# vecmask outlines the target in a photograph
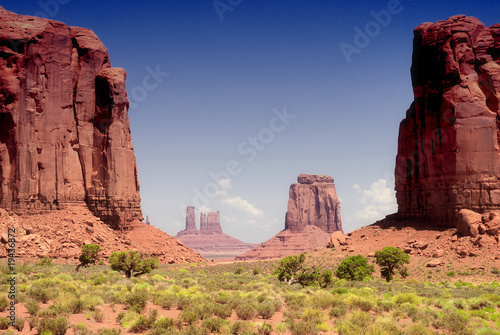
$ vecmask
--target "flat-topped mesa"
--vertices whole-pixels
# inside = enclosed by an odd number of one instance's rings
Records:
[[[322,183],[326,183],[333,184],[334,182],[333,178],[331,176],[319,175],[314,175],[300,174],[297,179],[299,184],[309,184]]]
[[[453,227],[457,225],[457,213],[464,208],[481,213],[493,210],[500,210],[500,104],[500,24],[486,28],[478,19],[461,15],[434,23],[424,23],[415,29],[413,59],[411,71],[414,94],[414,101],[400,126],[395,174],[398,215],[403,218],[415,218],[432,220],[438,225]]]
[[[136,162],[131,139],[128,112],[129,103],[125,86],[126,72],[120,68],[111,68],[107,50],[93,32],[87,29],[68,26],[60,22],[15,14],[0,7],[0,206],[12,212],[32,214],[68,207],[86,206],[98,217],[115,229],[125,228],[132,220],[142,220]]]
[[[298,177],[298,183],[290,185],[288,207],[285,220],[285,229],[289,229],[293,232],[302,232],[307,225],[313,225],[321,229],[327,233],[332,233],[336,231],[342,231],[342,225],[340,213],[340,202],[337,195],[333,181],[333,178],[329,176],[300,174]]]

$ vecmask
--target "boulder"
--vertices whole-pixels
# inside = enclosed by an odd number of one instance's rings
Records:
[[[444,264],[442,260],[440,259],[434,259],[436,260],[432,260],[426,263],[426,267],[435,267],[440,266]]]
[[[469,236],[476,237],[479,233],[478,229],[482,222],[482,215],[473,211],[467,209],[463,209],[459,211],[457,220],[456,221],[456,227],[458,232],[464,236]]]
[[[328,246],[328,247],[333,248],[338,248],[342,245],[346,245],[347,243],[346,236],[340,231],[338,231],[331,234],[330,239]]]

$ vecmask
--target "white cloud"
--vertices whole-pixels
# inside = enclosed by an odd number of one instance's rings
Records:
[[[236,197],[232,197],[226,196],[220,201],[223,203],[233,207],[251,216],[256,217],[260,217],[264,216],[264,212],[261,210],[257,208],[252,204],[246,200],[238,196]]]
[[[211,208],[206,206],[203,206],[199,208],[199,211],[203,213],[207,213],[212,212]]]
[[[229,179],[220,179],[218,183],[218,184],[221,190],[217,191],[217,195],[227,196],[227,192],[232,186],[231,181],[232,183],[231,179],[227,178]]]
[[[357,221],[366,224],[372,223],[385,217],[386,215],[391,214],[397,211],[397,205],[394,190],[390,187],[388,187],[388,179],[379,179],[370,185],[370,189],[362,189],[361,186],[357,184],[353,185],[353,189],[362,196],[358,201],[365,206],[362,209],[356,212],[355,216]]]

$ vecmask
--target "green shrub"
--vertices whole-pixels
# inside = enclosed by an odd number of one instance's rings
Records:
[[[96,309],[93,314],[93,317],[96,322],[100,323],[104,322],[105,318],[105,316],[104,312],[100,309]]]
[[[121,334],[121,330],[117,329],[99,329],[96,333],[96,335],[119,335]]]
[[[369,264],[367,259],[360,255],[351,256],[343,260],[335,272],[335,274],[338,278],[343,279],[361,281],[371,279],[373,279],[373,275],[374,269],[373,265]]]
[[[3,330],[8,329],[9,327],[10,320],[8,318],[4,317],[0,317],[0,329]]]
[[[214,333],[220,334],[225,326],[229,325],[229,321],[223,319],[217,318],[208,318],[202,322],[202,327],[208,330],[209,332]]]
[[[14,323],[14,328],[19,331],[22,331],[24,327],[26,319],[21,317],[16,317],[16,319]]]
[[[51,266],[52,264],[52,259],[46,257],[42,257],[37,264],[37,265],[42,266]]]
[[[393,247],[386,247],[383,249],[375,252],[376,263],[381,267],[381,276],[388,282],[392,280],[394,275],[395,270],[399,270],[403,268],[404,264],[408,264],[410,262],[410,258],[408,254],[397,248]]]
[[[129,329],[130,332],[137,333],[145,332],[146,330],[150,329],[154,326],[156,321],[158,317],[158,311],[156,310],[152,310],[149,316],[139,315],[139,317]]]
[[[238,266],[234,271],[235,272],[233,273],[238,275],[243,273],[244,272],[244,268],[242,266]]]
[[[254,276],[259,274],[260,273],[260,269],[258,267],[254,267],[253,270],[253,274]]]
[[[214,314],[219,317],[225,319],[229,318],[231,316],[233,308],[232,309],[232,305],[226,304],[217,304],[216,306],[215,304]]]
[[[70,324],[66,318],[62,317],[52,318],[54,317],[41,317],[37,325],[37,329],[39,332],[50,331],[51,333],[56,335],[65,334],[70,325]]]
[[[433,332],[429,329],[423,325],[418,323],[414,323],[409,325],[407,332],[408,335],[433,335]]]
[[[155,323],[153,327],[156,329],[169,329],[174,327],[175,325],[175,320],[171,318],[165,317],[159,317]]]
[[[159,296],[155,302],[155,304],[156,304],[168,310],[175,306],[177,302],[177,296],[173,293],[166,293],[166,294]]]
[[[26,309],[27,308],[28,313],[32,316],[33,316],[37,315],[40,309],[40,307],[37,301],[29,299],[25,304]]]
[[[443,319],[444,327],[451,331],[454,334],[462,332],[467,329],[469,322],[469,318],[468,316],[453,309],[449,309],[444,312]]]
[[[27,290],[27,295],[31,298],[35,300],[43,303],[47,303],[52,296],[53,295],[50,295],[47,289],[39,286],[32,286]]]
[[[261,335],[271,335],[273,331],[273,328],[271,324],[265,322],[259,326],[258,329],[258,333]]]
[[[489,299],[483,296],[469,300],[469,308],[472,310],[476,310],[481,309],[487,307],[493,307],[493,306],[492,302],[488,300]]]
[[[373,317],[369,313],[362,311],[354,311],[351,315],[344,319],[340,319],[337,323],[337,332],[341,335],[351,335],[366,334],[368,333],[368,329],[373,322]]]
[[[323,312],[322,310],[316,309],[309,307],[307,307],[302,314],[301,319],[304,321],[310,321],[316,324],[317,325],[322,323],[326,321],[326,317]]]
[[[126,297],[126,302],[127,308],[133,311],[135,311],[139,313],[143,311],[145,308],[147,304],[148,300],[148,295],[146,292],[142,291],[135,291],[135,292],[128,293],[130,294]]]
[[[258,305],[257,306],[257,315],[262,317],[264,319],[270,319],[276,312],[276,308],[274,303],[270,301],[265,301]]]
[[[79,314],[83,313],[85,306],[85,305],[84,301],[79,298],[76,298],[69,302],[68,307],[70,313],[73,314]]]
[[[248,320],[252,319],[256,316],[257,312],[253,304],[247,303],[249,302],[245,302],[235,307],[235,311],[239,319],[244,320]]]
[[[408,303],[416,305],[420,305],[422,303],[422,299],[419,296],[412,292],[408,292],[410,293],[400,293],[396,295],[393,299],[395,303],[400,305],[404,303]]]
[[[72,326],[73,332],[76,335],[92,335],[93,333],[94,332],[90,331],[85,323],[82,322]]]
[[[319,334],[319,330],[317,328],[317,324],[313,322],[309,321],[301,321],[297,322],[294,320],[288,320],[288,327],[292,334],[293,335],[315,335]]]
[[[248,322],[244,321],[240,321],[238,320],[231,325],[231,329],[230,330],[231,334],[235,335],[242,334],[251,330],[252,328],[250,324]]]
[[[0,299],[0,312],[5,312],[8,306],[9,306],[9,302],[7,298],[8,297],[2,296]]]
[[[373,301],[368,298],[361,296],[354,295],[350,295],[347,299],[347,304],[353,308],[357,308],[367,312],[373,309],[375,305]]]
[[[193,324],[200,319],[199,316],[196,312],[191,309],[183,309],[179,316],[179,320],[184,323],[186,323],[189,325]]]

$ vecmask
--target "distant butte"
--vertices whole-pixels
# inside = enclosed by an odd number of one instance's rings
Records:
[[[274,258],[279,258],[293,254],[311,251],[328,243],[332,234],[337,231],[342,233],[342,223],[340,213],[340,202],[336,192],[333,178],[329,176],[300,174],[298,178],[298,183],[290,185],[288,208],[285,219],[285,229],[269,240],[250,251],[235,258],[239,260],[254,260]]]
[[[223,233],[220,221],[220,211],[206,213],[200,212],[200,230],[197,229],[195,219],[195,208],[192,206],[188,206],[186,212],[186,228],[178,233],[175,237],[189,247],[206,257],[232,257],[244,253],[256,246],[256,244],[246,243],[239,240],[227,234]]]

